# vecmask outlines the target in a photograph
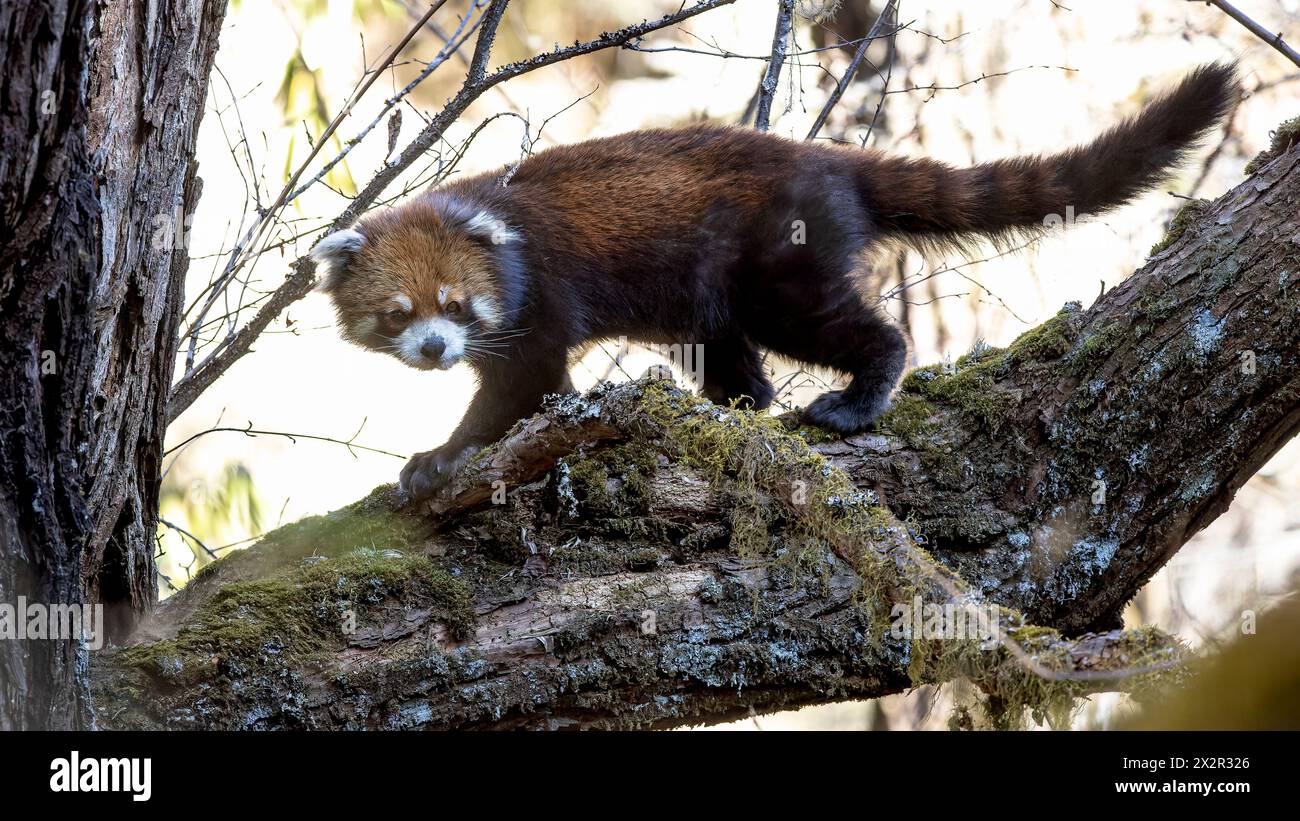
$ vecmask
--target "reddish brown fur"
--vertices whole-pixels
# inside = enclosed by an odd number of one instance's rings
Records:
[[[1001,241],[1042,230],[1050,215],[1089,214],[1118,206],[1159,181],[1226,111],[1237,88],[1231,67],[1207,66],[1196,70],[1175,89],[1089,144],[1053,155],[1015,158],[959,169],[928,159],[897,157],[847,146],[801,143],[745,129],[708,126],[639,132],[550,149],[525,160],[504,188],[495,173],[460,180],[363,222],[366,245],[343,259],[332,291],[346,326],[401,291],[426,308],[443,284],[466,293],[491,291],[500,301],[511,338],[496,337],[492,354],[476,360],[481,389],[448,445],[415,458],[403,473],[403,484],[422,497],[443,483],[467,450],[496,440],[512,422],[535,411],[544,394],[567,389],[567,353],[595,339],[615,337],[705,345],[702,391],[716,401],[744,399],[761,409],[773,395],[760,363],[763,348],[852,375],[848,388],[823,395],[804,412],[809,422],[840,432],[862,431],[884,409],[903,368],[908,342],[874,303],[859,293],[867,252],[891,238],[921,247],[962,247],[974,237]],[[476,220],[503,224],[515,232],[506,242],[488,242]],[[797,225],[807,232],[802,243],[795,240]]]
[[[442,212],[427,198],[416,198],[402,207],[374,213],[358,223],[357,230],[369,238],[365,252],[354,257],[349,266],[349,273],[330,291],[345,330],[356,326],[358,317],[377,315],[389,308],[392,298],[400,293],[413,302],[412,317],[424,317],[442,314],[446,305],[452,302],[467,306],[474,295],[487,295],[500,304],[502,296],[498,283],[496,265],[490,250],[456,230],[448,230]]]

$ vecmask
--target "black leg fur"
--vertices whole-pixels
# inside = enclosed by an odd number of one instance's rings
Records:
[[[873,310],[867,310],[857,317],[842,317],[831,323],[836,329],[825,326],[813,333],[822,336],[828,347],[825,354],[817,363],[826,365],[851,375],[851,382],[845,389],[824,393],[804,411],[804,418],[808,423],[842,434],[856,433],[865,430],[888,408],[891,396],[901,377],[906,364],[908,345],[905,336],[888,318]],[[843,347],[838,350],[831,349],[837,345]]]
[[[822,306],[791,306],[805,310],[790,310],[788,322],[766,322],[760,340],[770,349],[806,363],[828,367],[852,377],[846,389],[827,392],[812,403],[804,412],[805,422],[843,435],[866,430],[888,408],[891,394],[901,378],[907,359],[908,341],[887,315],[865,303],[853,291],[847,277],[837,298],[827,298]]]
[[[701,387],[704,395],[716,404],[728,404],[735,399],[741,407],[763,410],[769,406],[774,396],[774,389],[763,371],[760,350],[750,341],[738,338],[711,341],[704,344],[702,357],[703,383]]]
[[[458,427],[445,444],[434,450],[415,454],[400,474],[400,488],[416,501],[435,495],[477,450],[496,441],[517,421],[533,414],[539,409],[546,394],[573,392],[573,387],[567,372],[567,359],[564,351],[520,350],[515,355],[493,366],[479,368],[480,386]]]

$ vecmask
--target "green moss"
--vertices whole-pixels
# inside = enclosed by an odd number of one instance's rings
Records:
[[[800,423],[791,427],[789,431],[804,441],[811,445],[815,445],[839,439],[836,434],[819,427],[809,425]]]
[[[962,454],[952,452],[951,447],[933,446],[923,448],[920,453],[920,461],[927,477],[941,486],[948,487],[958,487],[965,484],[965,468],[968,463]]]
[[[868,644],[885,641],[890,603],[921,596],[923,601],[950,602],[969,588],[965,581],[933,558],[874,499],[777,421],[734,409],[720,409],[667,385],[649,385],[643,406],[661,426],[673,458],[695,468],[716,485],[728,483],[742,516],[733,520],[732,550],[743,555],[765,555],[781,566],[773,546],[793,560],[791,572],[815,573],[814,551],[828,547],[851,564],[861,580],[853,599],[867,621]],[[916,685],[962,678],[975,683],[981,696],[976,706],[984,726],[1018,727],[1027,715],[1063,727],[1079,697],[1097,689],[1097,683],[1076,666],[1072,643],[1054,630],[1026,625],[1021,613],[1003,608],[1000,623],[1012,631],[1009,640],[965,639],[919,640],[912,643],[909,671]],[[1094,341],[1078,343],[1078,306],[1070,305],[1051,321],[1021,337],[1006,350],[983,349],[960,360],[950,372],[935,366],[912,371],[893,407],[880,421],[880,429],[905,437],[924,437],[940,404],[947,404],[991,427],[1001,423],[1000,412],[1016,395],[998,385],[1017,369],[1055,367],[1079,346],[1084,360],[1108,349],[1113,334],[1103,330]],[[1181,661],[1176,647],[1161,633],[1135,631],[1107,639],[1111,653],[1093,661],[1087,672],[1110,671],[1140,689],[1145,681],[1167,680],[1171,662]],[[941,525],[954,537],[978,542],[1005,529],[993,511],[970,510]],[[955,482],[963,471],[958,455],[944,453],[936,446],[923,449],[922,459],[932,458],[927,469],[951,472]],[[773,508],[787,513],[772,519]],[[795,502],[794,490],[806,491]]]
[[[328,514],[306,518],[263,535],[255,546],[232,553],[220,561],[206,565],[190,584],[213,581],[264,576],[280,568],[294,565],[309,556],[332,557],[362,547],[385,549],[413,550],[423,545],[431,533],[431,526],[424,519],[399,512],[394,486],[388,485],[376,489],[364,499]]]
[[[429,608],[432,620],[443,622],[458,638],[467,635],[473,624],[472,597],[468,586],[422,556],[365,548],[331,558],[324,558],[267,578],[233,582],[219,588],[180,624],[176,637],[127,649],[120,654],[121,662],[177,684],[211,679],[220,665],[258,665],[275,667],[345,643],[344,629],[350,618],[360,618],[366,610],[391,599],[403,601],[403,606]]]
[[[1007,362],[1012,365],[1050,361],[1059,358],[1069,352],[1074,345],[1075,333],[1072,324],[1080,309],[1079,303],[1070,303],[1049,320],[1021,335],[1007,348],[1006,355]]]
[[[658,550],[650,547],[643,547],[624,553],[624,563],[628,569],[636,571],[646,571],[655,569],[660,564],[662,557]]]
[[[1002,519],[993,512],[983,507],[965,506],[950,508],[950,512],[926,518],[925,531],[929,538],[966,544],[977,545],[987,543],[991,538],[1006,533],[1006,527]]]
[[[611,575],[625,570],[646,571],[656,569],[664,558],[658,549],[593,540],[575,541],[554,549],[549,560],[550,569],[562,575],[572,574],[587,576]]]
[[[953,366],[933,365],[917,368],[907,374],[901,384],[902,393],[895,402],[907,395],[954,407],[989,430],[995,431],[1000,428],[1005,412],[1020,399],[1016,388],[1002,388],[999,383],[1011,376],[1017,370],[1044,368],[1069,353],[1075,344],[1080,307],[1078,303],[1069,303],[1053,318],[1021,335],[1005,349],[985,347],[960,358]],[[904,406],[901,417],[904,426],[922,410],[919,405]]]
[[[1188,202],[1177,212],[1171,221],[1165,236],[1150,248],[1148,256],[1153,257],[1164,251],[1180,238],[1187,229],[1205,210],[1210,201],[1202,199],[1196,199]]]
[[[1005,412],[1014,403],[1014,394],[997,389],[997,381],[1007,374],[1007,361],[1003,356],[962,367],[958,366],[952,373],[944,374],[942,366],[931,366],[915,369],[903,380],[904,391],[918,394],[931,402],[939,402],[952,406],[990,430],[997,430],[1001,425]]]
[[[936,424],[932,421],[935,415],[935,408],[924,399],[912,394],[900,393],[894,399],[890,407],[877,421],[877,428],[894,434],[914,447],[918,447],[922,445],[926,436],[937,429]]]
[[[1269,162],[1285,153],[1291,146],[1300,141],[1300,115],[1281,123],[1271,134],[1270,147],[1253,158],[1244,169],[1244,173],[1248,175],[1254,174]]]
[[[960,724],[997,729],[1020,729],[1028,718],[1059,729],[1068,727],[1077,699],[1120,682],[1140,699],[1175,686],[1186,677],[1185,650],[1180,643],[1153,627],[1108,634],[1106,654],[1090,657],[1087,667],[1081,667],[1070,651],[1074,644],[1054,629],[1024,624],[1021,615],[1003,608],[999,617],[1006,638],[1021,650],[1014,654],[1007,644],[970,639],[913,640],[909,671],[914,684],[941,683],[958,679],[974,682],[980,695],[964,704],[953,718]]]
[[[575,455],[561,460],[559,464],[559,474],[561,483],[568,482],[568,488],[562,488],[561,493],[572,493],[575,501],[580,501],[590,507],[603,508],[609,506],[611,498],[608,486],[609,479],[608,472],[604,465],[594,459],[581,458]],[[574,509],[571,514],[576,516],[578,510]]]
[[[651,499],[650,479],[658,465],[658,452],[643,443],[633,441],[611,448],[598,450],[592,454],[576,453],[561,459],[559,463],[561,474],[567,478],[568,485],[567,492],[572,494],[574,502],[586,508],[588,512],[600,517],[623,517],[641,515],[648,510]]]
[[[1102,361],[1118,348],[1121,343],[1132,335],[1132,329],[1123,322],[1116,321],[1096,331],[1087,334],[1070,353],[1068,359],[1070,367],[1075,373],[1081,373]]]
[[[827,547],[854,567],[860,580],[853,599],[867,624],[867,642],[877,646],[888,639],[890,603],[920,595],[926,601],[949,601],[969,586],[952,570],[936,561],[877,502],[872,494],[858,489],[846,474],[829,464],[783,421],[733,408],[719,408],[664,381],[646,385],[641,405],[660,429],[655,437],[669,457],[698,471],[723,494],[732,510],[730,550],[744,556],[768,559],[772,580],[787,576],[812,588],[824,572]],[[975,640],[915,641],[909,668],[916,684],[967,677],[985,694],[980,708],[990,724],[1012,727],[1026,711],[1059,724],[1068,719],[1076,698],[1096,686],[1084,677],[1040,676],[1000,643]],[[979,417],[979,406],[964,399],[962,389],[997,392],[996,382],[1016,367],[1038,367],[1067,355],[1074,344],[1074,308],[1068,308],[1051,323],[1030,333],[1006,351],[984,350],[959,362],[954,373],[944,374],[934,367],[914,373],[880,428],[900,435],[923,436],[941,401]],[[1025,627],[1021,614],[1004,609],[1002,623],[1019,629],[1014,635],[1038,665],[1050,671],[1075,672],[1069,643],[1052,629]],[[1168,662],[1168,643],[1146,649],[1141,631],[1115,643],[1124,650],[1100,662],[1125,671],[1153,660]],[[1003,527],[988,512],[973,511],[951,529],[974,539]]]
[[[1148,294],[1138,301],[1137,310],[1142,316],[1157,322],[1162,321],[1173,315],[1179,306],[1178,300],[1171,295],[1158,296],[1153,294]]]
[[[889,579],[883,552],[877,548],[889,518],[870,493],[859,491],[845,473],[830,466],[804,439],[788,430],[780,419],[746,410],[718,408],[665,382],[648,384],[642,403],[647,412],[663,429],[663,440],[674,449],[673,458],[696,470],[717,487],[726,486],[731,528],[730,550],[744,557],[766,557],[796,576],[809,550],[821,554],[827,546],[852,563],[862,579],[863,602],[878,613],[887,599],[881,594]],[[780,539],[773,536],[775,527],[780,526]]]
[[[618,551],[605,544],[592,541],[575,542],[576,541],[556,548],[549,558],[549,568],[562,575],[575,574],[589,576],[609,575],[623,569],[624,563]]]

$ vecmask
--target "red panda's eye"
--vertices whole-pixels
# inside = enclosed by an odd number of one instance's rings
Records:
[[[458,314],[463,309],[459,302],[453,300],[447,303],[444,309],[447,314],[452,315]]]

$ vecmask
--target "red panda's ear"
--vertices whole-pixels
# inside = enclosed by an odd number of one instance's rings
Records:
[[[353,256],[364,246],[367,238],[359,232],[349,228],[331,233],[319,241],[311,250],[310,255],[320,268],[317,289],[328,293],[336,289],[346,274]]]
[[[485,210],[479,210],[464,223],[464,228],[471,236],[494,245],[501,245],[521,241],[522,235],[499,218]]]
[[[437,196],[434,201],[444,220],[450,225],[460,229],[477,242],[488,245],[504,245],[510,243],[520,242],[524,237],[502,219],[486,209],[454,197]]]

